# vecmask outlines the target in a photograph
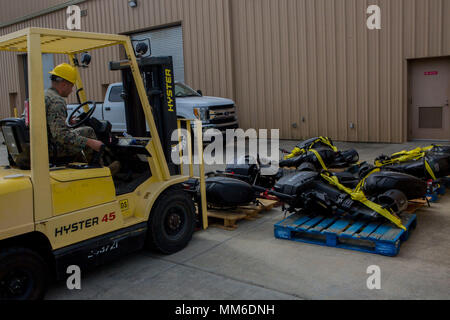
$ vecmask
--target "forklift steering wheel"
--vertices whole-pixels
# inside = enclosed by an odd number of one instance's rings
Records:
[[[67,127],[71,128],[76,128],[80,126],[85,123],[88,119],[90,119],[94,112],[96,108],[96,102],[90,101],[86,101],[73,110],[69,117],[67,118],[66,123]],[[80,109],[89,104],[92,104],[92,106],[88,112],[86,114],[85,112],[81,113]],[[76,113],[79,113],[78,117],[78,120],[72,121]]]

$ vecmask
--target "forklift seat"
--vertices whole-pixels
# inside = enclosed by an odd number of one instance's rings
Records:
[[[30,132],[29,128],[26,124],[24,118],[8,118],[6,119],[0,120],[0,126],[8,152],[8,158],[11,166],[18,167],[23,170],[29,170],[31,166],[30,161],[31,158],[30,153]],[[66,165],[72,161],[72,158],[58,158],[53,155],[53,146],[49,143],[49,154],[50,166],[59,166]]]
[[[30,168],[30,140],[29,127],[26,126],[24,118],[8,118],[6,119],[0,120],[0,124],[4,139],[8,152],[8,156],[11,166],[17,166],[22,169],[26,170]]]

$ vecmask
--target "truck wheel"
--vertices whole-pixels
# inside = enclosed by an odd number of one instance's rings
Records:
[[[179,251],[186,247],[192,237],[195,227],[195,207],[192,198],[180,188],[176,187],[172,187],[162,193],[152,209],[148,224],[147,247],[155,249],[164,254],[171,254]]]
[[[22,248],[9,248],[0,254],[0,300],[39,300],[43,298],[47,288],[48,267],[42,258],[36,253],[28,249]]]

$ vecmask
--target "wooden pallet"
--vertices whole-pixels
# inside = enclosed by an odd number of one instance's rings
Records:
[[[408,239],[411,231],[416,227],[417,221],[416,215],[412,214],[404,213],[400,215],[403,224],[407,229],[406,231],[395,226],[388,222],[372,222],[352,220],[347,218],[342,218],[338,216],[332,217],[328,217],[296,213],[274,225],[274,234],[276,238],[325,246],[348,249],[389,256],[396,256],[400,249],[400,245]]]
[[[253,221],[260,218],[260,213],[265,211],[269,211],[275,207],[279,202],[274,200],[262,199],[258,199],[259,204],[253,204],[244,206],[240,206],[234,209],[224,210],[208,209],[208,217],[210,221],[209,225],[213,227],[217,227],[223,229],[231,231],[235,230],[238,226],[236,221],[242,220],[246,220]]]
[[[408,204],[408,208],[404,211],[411,214],[412,214],[416,212],[418,210],[428,205],[430,199],[428,197],[428,202],[427,199],[419,199],[409,200]]]

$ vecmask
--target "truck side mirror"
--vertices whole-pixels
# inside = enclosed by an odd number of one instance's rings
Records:
[[[197,90],[197,93],[201,96],[203,96],[202,90]]]

